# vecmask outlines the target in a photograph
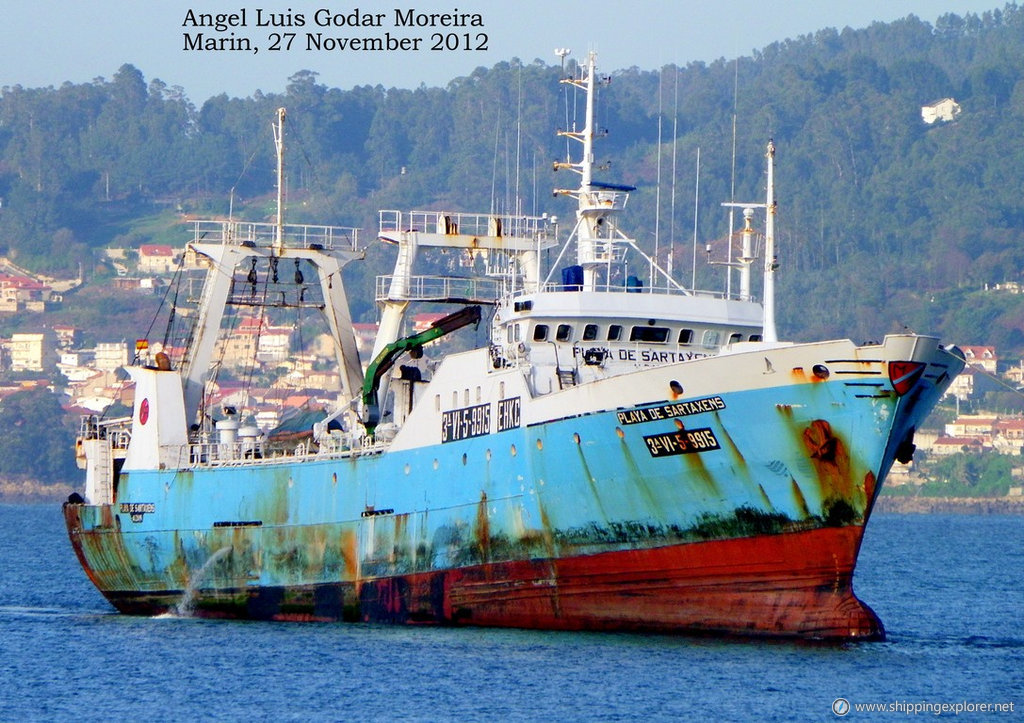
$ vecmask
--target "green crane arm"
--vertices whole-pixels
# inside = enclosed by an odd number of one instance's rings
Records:
[[[480,323],[481,315],[481,306],[467,306],[434,322],[431,327],[417,334],[399,339],[386,346],[368,365],[362,387],[362,397],[365,413],[365,424],[367,431],[372,433],[380,419],[380,410],[377,395],[380,381],[390,370],[399,356],[406,351],[415,351],[427,343],[468,325]]]

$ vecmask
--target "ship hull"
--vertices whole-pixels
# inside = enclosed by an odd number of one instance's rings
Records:
[[[853,594],[852,579],[863,528],[853,525],[726,540],[686,543],[644,550],[629,550],[553,560],[529,560],[467,566],[463,568],[374,579],[309,585],[158,591],[108,590],[106,596],[121,613],[141,615],[184,614],[200,617],[292,621],[333,621],[482,626],[562,630],[626,631],[784,637],[830,640],[884,640],[884,627],[873,611]],[[74,505],[65,508],[69,526],[77,526]],[[80,558],[84,557],[81,544],[75,546]]]
[[[630,630],[857,640],[883,639],[882,622],[853,594],[852,581],[861,538],[882,480],[897,457],[905,457],[914,431],[963,363],[930,339],[905,336],[865,348],[842,342],[777,348],[657,367],[533,398],[514,368],[475,392],[474,415],[440,410],[429,401],[386,450],[368,449],[333,458],[312,456],[120,472],[113,503],[64,505],[71,543],[93,584],[122,612],[264,619],[377,621],[559,629]],[[453,379],[469,376],[454,361]],[[442,367],[433,384],[448,384]],[[466,420],[458,433],[451,416]]]

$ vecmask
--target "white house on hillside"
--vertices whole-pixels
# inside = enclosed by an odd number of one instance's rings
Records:
[[[921,115],[924,122],[930,125],[938,121],[948,122],[954,120],[962,111],[961,106],[952,98],[945,98],[921,107]]]
[[[178,256],[173,248],[169,245],[151,244],[144,244],[139,249],[139,262],[138,266],[140,273],[149,274],[167,274],[172,272],[176,269],[178,262]]]

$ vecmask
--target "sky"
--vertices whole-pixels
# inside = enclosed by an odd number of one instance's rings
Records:
[[[590,49],[598,53],[598,68],[605,73],[634,66],[650,71],[671,63],[684,64],[746,55],[769,44],[827,28],[863,28],[875,21],[888,22],[913,14],[930,23],[949,11],[961,16],[1005,7],[1001,0],[615,0],[348,0],[344,2],[293,0],[91,0],[13,0],[5,4],[0,41],[0,86],[46,87],[112,77],[123,63],[133,64],[150,81],[157,78],[170,86],[181,86],[196,105],[220,93],[241,97],[284,90],[290,76],[301,70],[315,71],[321,84],[346,89],[363,85],[408,88],[443,85],[478,68],[509,60],[557,62],[555,48],[571,49],[573,57],[583,58]],[[479,14],[482,26],[399,26],[396,11],[403,15]],[[408,46],[390,51],[351,48],[351,40],[388,40]],[[219,13],[233,17],[224,32],[188,23]],[[200,33],[232,50],[186,49],[186,34],[194,40]],[[438,41],[454,43],[456,49],[431,50]],[[345,50],[326,46],[346,40]],[[273,21],[290,21],[289,26],[274,26]],[[362,25],[350,25],[355,12]],[[311,39],[321,38],[319,49]]]

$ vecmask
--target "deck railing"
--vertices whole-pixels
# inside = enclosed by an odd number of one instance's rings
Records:
[[[257,248],[268,248],[274,245],[277,239],[278,225],[271,223],[262,222],[195,220],[194,225],[194,243],[217,243],[251,245]],[[297,224],[284,224],[281,228],[281,245],[286,248],[322,248],[328,250],[344,250],[355,251],[359,249],[358,240],[359,229],[350,227]]]
[[[265,465],[331,459],[341,459],[381,453],[390,445],[390,440],[377,440],[371,437],[364,437],[353,440],[343,439],[332,436],[325,436],[318,445],[310,440],[299,441],[293,446],[283,447],[257,439],[245,439],[226,444],[212,441],[192,443],[181,448],[181,467],[216,467]]]
[[[455,277],[420,275],[409,276],[407,285],[408,291],[402,298],[411,301],[434,301],[438,302],[455,301],[466,303],[494,303],[502,295],[502,284],[500,279],[481,277]],[[393,281],[395,277],[391,275],[383,275],[376,278],[376,290],[375,295],[378,302],[389,300]]]
[[[546,238],[552,221],[546,216],[526,216],[495,214],[478,214],[437,211],[415,211],[405,212],[394,210],[380,210],[379,215],[379,231],[384,234],[412,231],[450,235],[487,236],[494,237]]]

